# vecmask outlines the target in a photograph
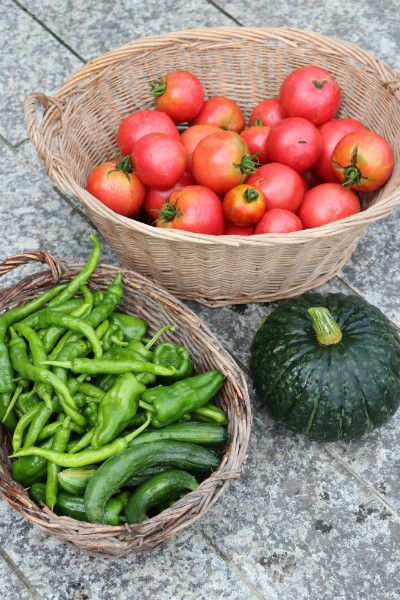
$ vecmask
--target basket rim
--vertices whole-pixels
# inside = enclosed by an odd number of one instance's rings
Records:
[[[84,522],[57,515],[46,507],[37,505],[28,495],[19,483],[12,479],[12,485],[6,481],[0,468],[0,494],[24,517],[49,532],[56,523],[62,530],[85,528],[85,537],[90,537],[98,527],[111,536],[126,531],[132,537],[145,535],[136,531],[150,524],[158,527],[148,535],[153,536],[155,531],[162,531],[164,523],[169,533],[166,540],[181,528],[191,524],[204,514],[229,485],[231,480],[239,478],[241,464],[245,458],[252,422],[252,415],[248,389],[243,370],[228,351],[202,320],[188,307],[157,283],[134,271],[121,267],[100,263],[92,277],[97,280],[102,277],[111,278],[119,273],[130,278],[128,284],[131,289],[140,290],[163,304],[165,309],[170,312],[188,330],[195,328],[206,353],[213,353],[227,373],[226,377],[240,392],[240,411],[235,411],[233,418],[237,428],[239,422],[243,427],[242,435],[236,434],[235,444],[227,446],[217,469],[201,482],[194,492],[189,492],[172,507],[153,517],[138,524],[113,526]],[[0,290],[0,311],[14,305],[15,292],[22,295],[32,291],[36,296],[36,288],[46,289],[57,280],[73,277],[82,267],[84,263],[66,262],[39,251],[35,251],[6,259],[0,263],[0,276],[20,265],[31,261],[46,262],[48,269],[35,272]],[[198,505],[199,509],[195,515],[191,515],[187,522],[179,522],[179,517],[173,518],[174,514],[180,511],[182,517]],[[221,484],[213,490],[204,507],[203,499],[214,480]],[[226,464],[227,460],[233,457],[234,469]],[[20,497],[18,506],[13,498],[18,490]],[[194,503],[187,502],[196,496],[196,490],[200,494]],[[0,425],[0,440],[3,435],[4,428]],[[0,455],[0,465],[7,464]],[[101,552],[101,556],[108,556]]]
[[[225,246],[268,246],[297,244],[337,235],[354,228],[364,228],[370,223],[388,216],[393,209],[400,205],[400,187],[393,190],[367,209],[349,217],[319,227],[286,234],[261,234],[250,236],[217,236],[188,232],[177,229],[158,228],[117,214],[100,202],[88,192],[73,178],[61,157],[52,154],[48,146],[49,139],[39,141],[34,122],[34,105],[41,102],[47,104],[49,114],[53,119],[62,114],[63,107],[70,95],[79,92],[83,95],[90,92],[90,86],[94,78],[99,77],[103,71],[112,65],[136,54],[175,45],[194,44],[201,42],[210,42],[204,49],[248,42],[278,41],[292,47],[298,47],[307,43],[316,46],[318,50],[333,55],[347,55],[359,63],[370,73],[378,77],[382,87],[387,88],[396,98],[400,107],[400,74],[384,62],[352,42],[301,29],[288,27],[245,27],[224,26],[212,28],[202,28],[176,31],[165,34],[141,37],[91,60],[74,74],[67,78],[63,85],[49,98],[40,93],[27,95],[25,102],[25,117],[28,134],[35,147],[45,153],[45,162],[52,165],[51,171],[58,183],[73,192],[87,209],[99,217],[121,225],[133,232],[137,231],[159,239]]]

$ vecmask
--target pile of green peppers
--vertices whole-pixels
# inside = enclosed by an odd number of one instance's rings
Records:
[[[83,269],[68,283],[50,289],[37,298],[0,316],[0,420],[12,436],[12,471],[14,479],[30,489],[31,498],[60,514],[80,520],[114,525],[139,522],[165,509],[184,494],[194,490],[202,479],[219,466],[221,449],[227,443],[226,414],[211,401],[224,384],[224,377],[217,369],[195,374],[191,357],[185,347],[159,338],[175,327],[166,324],[149,339],[147,322],[137,317],[117,311],[123,295],[122,277],[118,274],[106,290],[90,290],[89,283],[101,253],[100,242],[92,235],[93,251]]]

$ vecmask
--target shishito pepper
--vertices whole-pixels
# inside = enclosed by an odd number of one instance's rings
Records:
[[[120,432],[124,430],[131,422],[137,411],[140,398],[146,389],[144,385],[138,381],[136,377],[131,373],[126,373],[117,378],[114,385],[104,396],[99,406],[97,421],[91,442],[93,447],[99,447],[104,445],[116,438]]]
[[[224,382],[224,377],[218,370],[213,370],[176,382],[169,386],[160,386],[146,390],[141,399],[149,405],[149,409],[153,409],[151,422],[154,427],[159,428],[168,425],[208,403],[208,402],[221,388]]]
[[[174,375],[162,379],[163,382],[172,382],[187,378],[191,376],[193,372],[193,364],[190,358],[190,356],[186,348],[182,346],[169,342],[165,342],[158,345],[153,352],[153,362],[156,364],[162,365],[166,367],[174,367],[175,371]]]

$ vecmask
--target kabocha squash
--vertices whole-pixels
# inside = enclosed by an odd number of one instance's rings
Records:
[[[273,417],[288,428],[304,433],[314,440],[325,441],[355,438],[383,424],[397,410],[400,400],[400,341],[395,329],[381,312],[361,298],[339,294],[308,294],[281,303],[266,319],[255,334],[251,351],[251,369],[256,390],[267,405]]]

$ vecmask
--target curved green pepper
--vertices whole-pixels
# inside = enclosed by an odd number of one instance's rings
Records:
[[[163,377],[160,379],[164,382],[170,383],[190,377],[193,372],[193,364],[190,358],[190,355],[185,347],[168,342],[164,342],[156,347],[153,353],[153,363],[168,367],[174,367],[175,371],[174,375],[167,377]]]
[[[143,393],[146,389],[144,385],[140,383],[134,375],[130,373],[126,373],[117,378],[114,385],[103,397],[99,406],[97,419],[92,440],[92,446],[96,448],[104,445],[116,438],[131,422],[137,411],[139,400]]]

